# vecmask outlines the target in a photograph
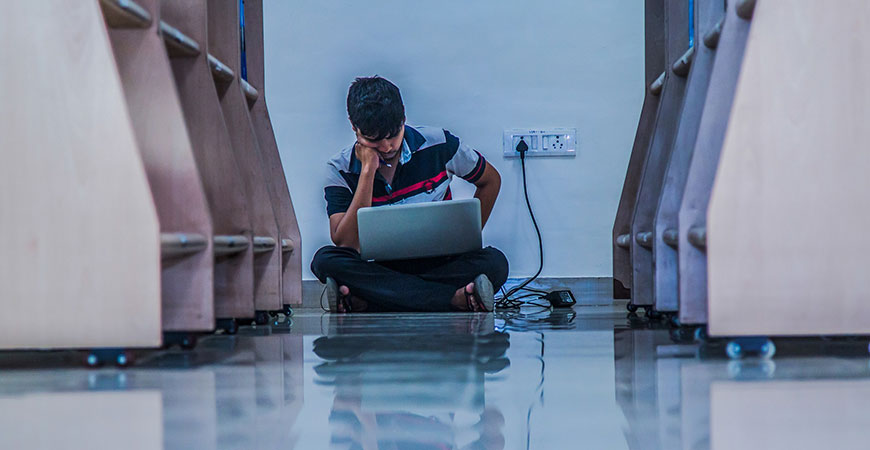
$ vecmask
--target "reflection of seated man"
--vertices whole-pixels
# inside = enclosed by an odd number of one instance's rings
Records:
[[[425,416],[403,412],[387,413],[366,413],[360,408],[359,397],[341,397],[336,395],[329,421],[333,428],[331,442],[334,447],[345,444],[350,449],[406,448],[411,449],[478,449],[497,450],[505,448],[505,438],[503,432],[504,416],[496,407],[487,406],[472,422],[465,425],[457,425],[454,415]]]
[[[315,367],[315,383],[335,386],[335,396],[329,420],[332,430],[332,445],[350,448],[423,448],[499,449],[504,447],[504,418],[499,410],[485,403],[485,374],[499,373],[511,364],[505,353],[510,346],[509,335],[505,333],[469,334],[416,332],[397,339],[393,336],[360,333],[319,337],[313,344],[313,353],[325,361]]]
[[[311,264],[312,271],[327,287],[331,311],[491,311],[493,293],[507,280],[508,262],[500,250],[490,247],[455,256],[380,263],[364,261],[360,258],[357,212],[360,208],[401,203],[414,203],[447,200],[451,198],[449,183],[455,174],[477,186],[475,197],[480,200],[483,225],[488,220],[500,188],[500,175],[479,153],[445,130],[405,125],[404,108],[399,89],[385,78],[357,78],[350,88],[347,103],[349,117],[357,141],[329,161],[330,174],[325,190],[331,237],[336,246],[324,246],[315,255]]]

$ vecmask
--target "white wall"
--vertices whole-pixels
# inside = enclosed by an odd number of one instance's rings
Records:
[[[322,187],[326,159],[354,141],[344,106],[348,87],[355,76],[382,75],[401,88],[409,123],[445,127],[481,152],[502,173],[503,189],[484,233],[485,244],[502,248],[511,262],[511,277],[531,275],[538,268],[537,243],[523,199],[519,161],[502,158],[501,137],[505,127],[577,127],[580,143],[576,158],[527,159],[530,197],[546,244],[543,276],[562,277],[611,276],[610,235],[643,97],[643,0],[438,0],[265,0],[266,95],[302,235],[307,279],[313,278],[306,267],[317,248],[330,243]],[[458,178],[452,185],[456,197],[471,197],[474,188]]]

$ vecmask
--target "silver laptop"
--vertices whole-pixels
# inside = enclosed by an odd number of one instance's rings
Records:
[[[441,256],[458,254],[482,248],[481,221],[480,203],[478,199],[469,199],[362,208],[358,210],[358,227],[362,260],[384,261]]]

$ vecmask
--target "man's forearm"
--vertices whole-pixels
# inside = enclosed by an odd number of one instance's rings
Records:
[[[482,227],[487,223],[499,193],[500,186],[493,183],[480,186],[477,187],[474,197],[479,199],[481,205]]]
[[[357,217],[357,213],[360,208],[370,207],[372,203],[372,197],[374,174],[373,172],[369,173],[364,172],[360,174],[358,184],[352,201],[342,220],[339,223],[334,234],[334,241],[338,246],[349,247],[359,249],[359,237]]]

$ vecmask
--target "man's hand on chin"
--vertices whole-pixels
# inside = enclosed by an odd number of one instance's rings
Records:
[[[360,161],[362,165],[362,170],[365,172],[372,173],[378,169],[380,162],[380,158],[378,152],[374,148],[365,146],[357,142],[355,145],[355,152],[356,156]]]

